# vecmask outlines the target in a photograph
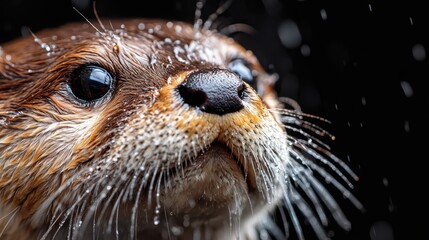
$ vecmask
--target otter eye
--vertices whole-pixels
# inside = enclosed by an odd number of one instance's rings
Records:
[[[256,82],[255,75],[251,68],[247,65],[249,65],[244,59],[238,58],[231,61],[228,66],[229,70],[239,75],[242,79],[244,81],[251,86],[256,90],[257,85]]]
[[[81,100],[88,101],[93,101],[101,98],[107,94],[112,87],[112,83],[113,81],[112,77],[108,71],[100,67],[91,65],[89,66],[84,66],[77,69],[75,71],[72,75],[71,80],[69,84],[70,89],[74,96]]]

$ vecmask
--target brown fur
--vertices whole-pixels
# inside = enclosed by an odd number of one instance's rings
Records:
[[[312,116],[297,111],[279,110],[280,105],[273,89],[274,78],[265,73],[253,54],[229,38],[182,22],[168,22],[159,20],[134,19],[128,20],[104,21],[99,30],[89,24],[75,23],[49,30],[5,44],[0,50],[0,239],[85,239],[89,238],[110,239],[136,239],[141,237],[151,239],[256,239],[258,229],[264,229],[274,208],[285,209],[292,219],[296,219],[295,207],[308,219],[320,239],[327,239],[321,223],[325,223],[323,205],[344,229],[349,229],[350,224],[335,201],[313,172],[327,179],[359,208],[360,204],[343,184],[352,185],[347,176],[356,177],[349,168],[330,152],[327,146],[314,135],[330,135],[321,128],[304,119]],[[184,102],[177,89],[193,72],[214,69],[228,71],[228,64],[235,58],[244,59],[256,76],[257,92],[247,83],[243,89],[243,108],[236,112],[220,115],[205,112]],[[110,72],[114,80],[113,88],[100,100],[85,103],[72,95],[69,84],[75,70],[87,64],[100,66]],[[293,221],[299,238],[303,234],[299,222]],[[301,136],[286,134],[285,128]],[[325,171],[322,165],[328,165],[332,173]],[[318,212],[313,214],[311,206]]]
[[[172,97],[172,90],[189,72],[217,67],[225,68],[231,58],[239,56],[245,58],[260,75],[259,85],[265,90],[264,97],[274,97],[269,81],[265,80],[263,71],[252,54],[229,39],[210,32],[196,32],[188,24],[146,20],[114,21],[112,30],[106,29],[99,33],[87,24],[69,24],[58,29],[37,33],[35,37],[27,37],[4,45],[0,61],[0,193],[1,212],[0,229],[4,229],[2,237],[13,239],[18,232],[41,237],[54,213],[58,203],[49,204],[46,212],[38,213],[48,197],[64,186],[69,179],[76,179],[58,195],[63,195],[61,202],[63,209],[72,204],[82,192],[80,184],[87,174],[81,174],[82,169],[93,165],[107,154],[118,153],[111,149],[122,147],[110,143],[122,135],[118,129],[127,130],[126,124],[133,124],[132,132],[143,122],[132,122],[139,108],[148,116],[155,115],[159,121],[156,126],[161,130],[179,108]],[[109,98],[88,106],[72,99],[66,88],[67,79],[74,68],[86,64],[98,64],[113,73],[117,83]],[[251,93],[254,112],[242,113],[226,121],[233,128],[252,128],[267,119],[266,107],[257,96]],[[207,124],[212,116],[195,116],[189,119],[177,121],[176,129],[188,129],[187,135],[191,138],[204,135],[205,130],[219,123]],[[184,48],[194,45],[196,50],[187,52],[191,57],[182,52],[175,59],[174,44]],[[225,143],[232,147],[234,143],[228,143],[229,136],[218,138],[226,138]],[[143,31],[138,29],[142,21],[146,27]],[[150,64],[151,60],[156,59],[156,64]],[[78,185],[80,190],[71,190]],[[173,162],[162,167],[173,166]],[[11,211],[10,218],[4,217]],[[185,59],[189,64],[179,61]],[[257,187],[253,179],[252,186]]]

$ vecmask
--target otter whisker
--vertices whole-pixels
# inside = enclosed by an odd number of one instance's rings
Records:
[[[171,231],[169,222],[167,213],[166,208],[163,208],[164,212],[164,216],[166,225],[167,231],[168,240],[172,239],[171,236]]]
[[[202,28],[204,30],[210,30],[214,21],[216,21],[217,17],[227,10],[230,6],[233,0],[226,0],[223,4],[218,7],[215,12],[211,14],[205,22]]]
[[[117,220],[117,217],[121,200],[124,195],[126,191],[126,188],[121,188],[121,185],[117,186],[114,188],[120,190],[120,191],[114,202],[113,206],[111,209],[111,211],[107,226],[107,229],[106,229],[108,233],[111,233],[114,219],[115,216]],[[102,211],[105,211],[109,205],[110,199],[103,205],[105,205]],[[112,192],[111,195],[111,199],[116,193],[116,192]],[[116,224],[118,224],[117,221]]]
[[[18,207],[17,207],[12,211],[10,212],[5,216],[0,219],[3,220],[10,215],[11,215],[9,219],[4,226],[1,232],[0,233],[0,239],[7,228],[10,223],[11,223],[18,211]]]
[[[94,0],[93,3],[93,11],[96,18],[100,26],[104,31],[105,32],[107,32],[107,30],[104,26],[101,20],[101,19],[98,14],[96,7],[96,1]]]
[[[299,164],[295,164],[291,162],[290,170],[291,170],[290,174],[294,180],[294,182],[304,181],[306,182],[308,181],[321,199],[328,208],[329,211],[340,226],[346,230],[350,228],[350,224],[345,216],[334,199],[328,191],[319,181],[315,178],[310,170],[305,168]],[[329,183],[331,183],[345,196],[359,209],[363,209],[361,203],[340,183],[331,175],[311,161],[307,161],[306,165],[313,169],[324,178]],[[308,192],[308,188],[302,188],[307,195]],[[297,152],[292,151],[293,155],[296,156]],[[298,169],[300,173],[294,172]]]
[[[226,26],[221,29],[220,30],[219,32],[225,35],[230,36],[233,34],[238,33],[245,33],[251,35],[253,35],[256,31],[254,28],[249,25],[241,23],[237,23],[235,24],[231,24]]]
[[[328,219],[324,211],[320,202],[317,197],[316,193],[314,191],[311,187],[310,183],[308,182],[306,178],[297,178],[297,181],[294,182],[298,184],[298,186],[303,190],[306,195],[310,200],[316,211],[321,222],[324,226],[328,226]]]
[[[115,231],[116,239],[119,240],[119,209],[120,205],[118,204],[116,212],[116,217],[115,221],[116,223],[116,227]]]
[[[153,187],[153,183],[155,179],[156,175],[156,171],[157,172],[160,165],[160,161],[156,161],[156,165],[154,170],[152,172],[152,169],[148,169],[148,171],[144,177],[143,177],[142,181],[139,185],[139,187],[137,191],[135,202],[132,209],[130,231],[131,238],[134,238],[134,236],[137,236],[137,217],[140,198],[142,192],[147,183],[148,177],[149,179],[150,174],[153,174],[151,182],[149,186],[148,195],[148,202],[147,207],[151,207],[151,202]]]
[[[284,128],[287,130],[289,130],[295,133],[298,133],[303,136],[307,138],[308,140],[306,141],[314,141],[321,145],[325,148],[329,148],[326,143],[322,142],[321,140],[314,136],[306,132],[301,129],[293,127],[289,125],[284,125]]]
[[[295,211],[291,201],[290,197],[293,193],[292,194],[292,189],[291,185],[292,185],[290,181],[289,181],[287,182],[286,183],[286,191],[284,192],[284,196],[283,200],[286,211],[287,210],[290,217],[295,230],[298,238],[300,240],[304,240],[304,236],[302,230],[302,229]]]
[[[275,239],[286,239],[288,238],[282,231],[276,222],[271,218],[265,218],[262,222],[263,229],[270,233],[274,236]],[[266,234],[268,239],[268,233],[266,233]],[[262,239],[264,239],[263,237]]]
[[[196,2],[196,6],[194,15],[194,24],[193,26],[195,31],[199,30],[203,22],[202,18],[201,20],[202,9],[205,3],[205,0],[199,0]]]
[[[342,169],[346,171],[356,182],[357,180],[358,182],[359,178],[351,169],[346,163],[333,154],[328,150],[313,143],[305,142],[303,143],[311,145],[312,148],[325,155],[331,160],[340,165]],[[352,183],[348,186],[353,187]],[[315,153],[318,155],[320,154]]]
[[[154,171],[150,171],[153,172],[148,189],[148,193],[149,191],[147,202],[148,202],[148,206],[151,206],[152,204],[152,200],[153,192],[155,187],[156,177],[158,177],[158,175],[156,173],[160,172],[157,170],[161,169],[162,171],[161,160],[157,158],[156,158],[153,160],[157,162],[156,163]],[[145,184],[144,182],[143,184]]]
[[[308,121],[302,120],[302,118],[297,118],[296,116],[286,115],[282,115],[280,119],[284,126],[288,126],[288,124],[292,124],[303,128],[319,136],[323,136],[327,135],[328,136],[333,140],[335,140],[335,136],[330,133],[321,127]],[[329,146],[326,147],[329,148]]]
[[[53,234],[55,236],[73,212],[77,206],[82,202],[80,201],[85,201],[86,198],[85,198],[88,193],[83,193],[83,195],[78,197],[78,199],[76,199],[76,202],[70,206],[67,210],[63,210],[57,217],[53,217],[52,220],[52,221],[48,227],[48,228],[41,238],[41,240],[46,240],[47,236],[48,237],[54,226],[58,223],[57,231]],[[57,222],[61,219],[62,217],[62,219],[59,223]]]
[[[291,183],[289,186],[291,189],[291,193],[290,191],[289,197],[292,198],[292,202],[299,210],[302,213],[306,220],[308,220],[315,233],[316,233],[319,239],[323,239],[325,240],[329,239],[327,236],[325,231],[322,226],[321,226],[319,221],[315,216],[312,210],[309,205],[301,196],[296,190]]]
[[[355,196],[333,177],[322,168],[314,164],[310,163],[310,167],[323,177],[325,178],[326,182],[327,182],[335,186],[343,195],[343,197],[348,199],[357,209],[364,210],[364,208],[362,204]],[[326,189],[325,194],[329,196],[329,193]],[[341,210],[337,204],[336,206],[337,210]],[[321,188],[324,185],[320,184],[319,184]],[[334,200],[333,197],[332,200]]]
[[[286,216],[285,207],[282,205],[281,205],[277,207],[278,212],[279,212],[282,222],[285,238],[283,239],[288,239],[290,235],[290,233],[289,224]],[[285,181],[287,181],[286,178]]]
[[[306,153],[310,154],[313,157],[320,162],[326,165],[331,169],[340,177],[344,180],[349,187],[353,188],[353,185],[341,171],[331,162],[327,159],[325,158],[317,152],[315,151],[310,147],[306,147],[306,144],[301,144],[299,139],[298,142],[300,144],[295,145],[295,147],[301,149]]]
[[[102,36],[106,35],[105,34],[105,33],[100,31],[95,25],[90,22],[92,21],[88,21],[90,20],[84,16],[76,7],[73,7],[73,8],[87,23],[92,27]]]
[[[300,110],[294,110],[283,108],[270,108],[272,109],[268,109],[268,111],[275,113],[293,117],[297,117],[299,119],[303,119],[303,117],[305,117],[321,121],[326,123],[331,124],[331,123],[332,122],[325,118],[311,114],[305,113]]]

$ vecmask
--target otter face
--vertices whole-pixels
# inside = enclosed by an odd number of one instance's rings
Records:
[[[22,236],[46,239],[68,237],[75,239],[97,236],[106,239],[119,237],[133,239],[141,237],[175,239],[187,239],[197,236],[216,239],[245,237],[254,238],[258,227],[264,226],[260,218],[267,218],[270,212],[284,202],[290,215],[295,219],[294,203],[307,218],[316,219],[315,215],[303,208],[303,199],[295,188],[302,188],[319,212],[323,201],[342,227],[348,228],[348,222],[333,199],[311,172],[316,171],[324,177],[331,177],[314,159],[328,165],[341,176],[345,176],[330,161],[339,161],[319,142],[306,141],[287,135],[283,123],[296,124],[305,129],[324,134],[323,130],[301,119],[306,116],[298,112],[281,110],[273,89],[274,78],[265,73],[252,53],[227,37],[183,23],[136,19],[110,22],[105,25],[113,28],[99,31],[86,24],[73,24],[36,34],[37,37],[21,39],[3,46],[0,59],[0,228],[7,239]],[[317,220],[312,222],[319,237],[325,236]],[[336,187],[342,191],[350,193],[336,180]],[[310,140],[315,138],[301,130],[301,134]],[[288,127],[292,131],[299,131],[294,127]],[[351,196],[355,205],[360,204]]]

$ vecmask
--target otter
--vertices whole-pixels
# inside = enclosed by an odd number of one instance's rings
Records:
[[[328,239],[325,229],[329,213],[342,228],[349,229],[350,223],[322,180],[331,184],[360,209],[360,203],[351,192],[352,183],[357,177],[346,164],[329,151],[329,147],[319,138],[331,135],[313,122],[322,119],[288,107],[277,97],[274,87],[276,76],[265,72],[254,55],[232,39],[215,31],[185,22],[143,19],[100,20],[100,28],[88,23],[72,23],[39,32],[4,44],[0,50],[0,239],[257,239],[265,233],[280,239],[286,238],[288,221],[294,226],[298,238],[304,239],[300,215],[308,221],[320,239]],[[286,223],[276,226],[272,215],[279,209]]]

